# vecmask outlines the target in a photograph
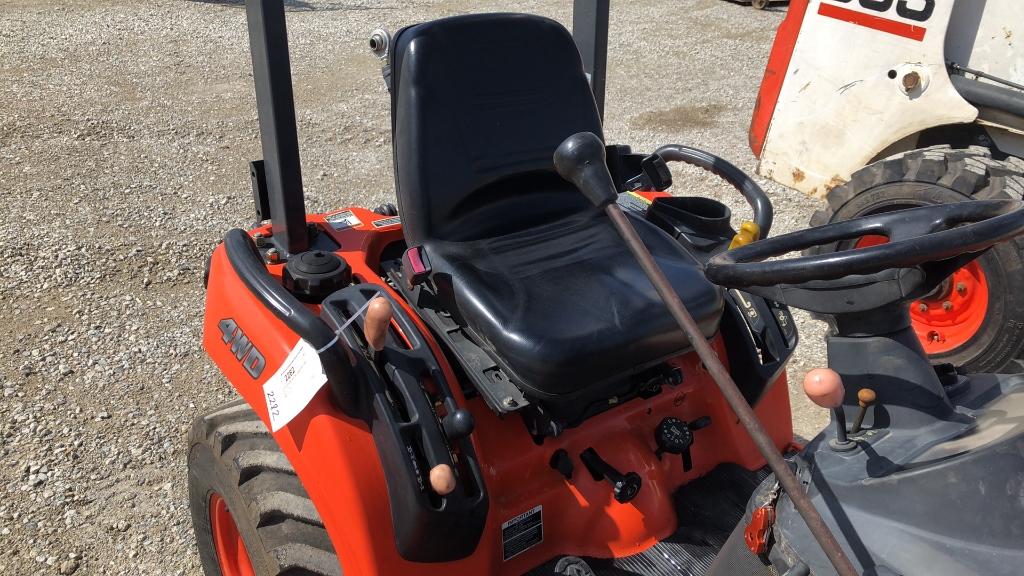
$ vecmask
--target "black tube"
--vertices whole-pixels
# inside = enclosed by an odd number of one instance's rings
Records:
[[[768,237],[773,221],[773,207],[768,197],[760,186],[744,172],[729,162],[722,158],[699,149],[677,144],[669,144],[660,147],[654,152],[667,162],[672,161],[681,162],[702,168],[725,180],[738,190],[744,197],[753,210],[754,222],[759,226],[762,238]]]
[[[966,101],[976,106],[993,109],[1024,118],[1024,92],[960,76],[954,75],[950,78],[955,89]]]

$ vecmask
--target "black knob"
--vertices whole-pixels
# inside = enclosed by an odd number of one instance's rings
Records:
[[[568,137],[559,145],[554,154],[553,161],[557,172],[566,180],[572,183],[597,207],[601,208],[616,201],[618,192],[605,162],[605,145],[598,136],[590,132],[580,132]]]
[[[469,411],[462,409],[456,409],[445,416],[442,420],[442,426],[445,434],[451,442],[457,440],[467,437],[474,431],[475,425],[475,420],[473,416]]]
[[[612,486],[614,499],[621,503],[627,503],[637,496],[642,485],[642,479],[637,473],[633,472],[622,474],[601,458],[593,448],[588,448],[580,454],[580,459],[590,472],[595,480],[607,480]]]
[[[690,471],[693,465],[692,461],[691,450],[694,440],[693,431],[699,430],[710,425],[711,421],[710,417],[704,416],[689,423],[673,417],[666,417],[660,422],[655,431],[655,440],[658,447],[655,455],[660,459],[663,453],[682,455],[684,473]]]
[[[658,425],[655,432],[655,438],[658,449],[656,453],[660,460],[661,454],[666,453],[680,455],[689,450],[693,443],[693,434],[686,422],[674,417],[666,417]]]
[[[549,465],[567,479],[571,479],[573,475],[574,466],[567,452],[563,449],[557,449],[552,455],[549,461]]]

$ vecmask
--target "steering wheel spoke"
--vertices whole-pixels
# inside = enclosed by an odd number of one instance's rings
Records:
[[[822,313],[837,314],[869,310],[919,297],[936,286],[955,270],[981,255],[991,246],[1024,233],[1024,202],[1013,200],[978,200],[900,210],[838,222],[770,238],[718,254],[709,261],[705,273],[711,281],[724,286],[758,293],[795,307]],[[865,236],[885,236],[890,241],[868,247],[779,260],[769,260],[792,252],[858,239]]]

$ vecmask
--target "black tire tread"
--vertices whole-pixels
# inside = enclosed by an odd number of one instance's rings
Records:
[[[904,181],[930,182],[949,188],[969,197],[980,199],[1024,199],[1024,160],[1011,156],[1001,159],[994,158],[988,148],[977,146],[958,148],[947,145],[936,145],[897,154],[875,162],[855,172],[849,181],[830,190],[826,195],[827,205],[813,214],[809,225],[818,226],[829,223],[843,207],[861,193],[881,185]],[[804,253],[812,255],[830,251],[832,247],[814,247]],[[1014,242],[1019,250],[1024,250],[1024,240],[1019,238]],[[1024,369],[1024,363],[1017,359],[1016,363]],[[829,322],[829,318],[816,315]]]
[[[342,576],[339,561],[319,515],[286,456],[281,452],[266,426],[243,400],[237,400],[218,407],[195,421],[190,436],[190,444],[206,443],[227,468],[248,505],[248,518],[236,518],[237,522],[248,521],[253,525],[267,555],[275,561],[277,576]]]

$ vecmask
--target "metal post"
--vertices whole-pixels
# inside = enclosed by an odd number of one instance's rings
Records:
[[[591,85],[600,115],[603,119],[604,111],[607,65],[610,0],[574,0],[572,30],[573,36],[583,61],[585,71],[590,75]]]
[[[246,6],[252,62],[269,206],[275,244],[288,255],[308,249],[309,241],[307,229],[290,68],[285,16],[283,0],[246,0]]]

